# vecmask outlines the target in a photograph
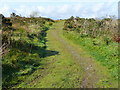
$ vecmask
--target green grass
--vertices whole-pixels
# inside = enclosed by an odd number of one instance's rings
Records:
[[[17,86],[15,87],[28,88],[79,88],[80,86],[80,84],[83,74],[82,70],[79,64],[77,64],[77,63],[71,55],[62,44],[58,40],[57,42],[56,38],[51,34],[54,33],[56,29],[58,29],[60,30],[62,25],[60,25],[64,23],[63,22],[55,24],[55,26],[48,31],[46,32],[48,33],[47,38],[48,41],[47,44],[48,47],[47,50],[57,51],[60,53],[55,55],[54,55],[44,58],[45,59],[41,62],[45,65],[42,73],[42,70],[38,70],[28,77],[28,79]],[[36,79],[34,78],[39,77]],[[29,84],[27,83],[30,82]]]
[[[112,79],[103,79],[97,83],[99,88],[100,87],[111,87],[107,85],[111,82],[110,80],[115,81],[117,80],[117,65],[118,59],[116,49],[117,51],[117,44],[111,42],[110,45],[106,46],[103,40],[99,38],[94,39],[86,37],[82,38],[81,38],[79,34],[74,32],[68,32],[62,31],[64,21],[57,21],[51,28],[51,23],[49,27],[49,23],[44,26],[46,27],[40,28],[38,27],[40,26],[33,25],[29,27],[32,29],[29,33],[30,35],[33,34],[37,34],[43,30],[47,32],[47,36],[42,36],[42,38],[40,33],[37,38],[37,35],[33,38],[29,38],[24,31],[23,27],[19,30],[14,32],[15,35],[17,32],[22,32],[22,41],[16,40],[15,44],[16,43],[17,47],[13,47],[10,52],[4,59],[3,63],[4,67],[4,71],[3,83],[4,87],[21,88],[80,88],[82,80],[83,80],[84,72],[82,68],[78,62],[69,51],[66,47],[70,45],[74,46],[75,50],[79,52],[81,51],[84,58],[89,56],[89,53],[96,61],[101,62],[101,64],[107,67],[111,73],[113,77]],[[95,64],[96,70],[101,69],[104,69],[97,64]],[[62,42],[61,44],[61,40],[67,40],[65,41],[69,43],[65,46]],[[103,70],[103,72],[102,73],[107,75],[107,71]],[[93,42],[99,44],[95,46],[94,47]],[[88,54],[85,53],[81,50],[88,52]],[[90,63],[86,61],[88,65]],[[79,47],[75,46],[77,45],[81,47]],[[43,47],[45,47],[46,45],[47,49]],[[31,44],[32,46],[32,51],[31,48]],[[49,30],[47,29],[50,28]],[[15,38],[17,37],[12,37]]]
[[[55,52],[59,52],[58,54],[52,55],[44,58],[41,62],[43,66],[43,69],[38,69],[23,82],[16,86],[14,87],[17,88],[78,88],[81,86],[81,82],[83,78],[84,74],[84,72],[82,68],[75,59],[69,52],[66,47],[69,44],[75,47],[76,49],[77,50],[82,52],[83,54],[83,57],[88,57],[90,53],[90,55],[92,55],[96,61],[98,61],[104,59],[101,55],[101,59],[98,60],[97,58],[100,54],[98,55],[94,51],[94,55],[93,52],[90,48],[92,44],[91,41],[93,40],[90,38],[79,38],[79,35],[73,32],[69,33],[64,33],[64,36],[63,33],[61,25],[62,26],[63,26],[63,22],[61,21],[62,22],[58,22],[51,27],[51,29],[47,31],[47,37],[46,39],[48,40],[47,45],[47,50],[51,50]],[[114,77],[114,79],[109,76],[109,74],[106,70],[108,69],[104,69],[103,68],[100,64],[101,64],[105,65],[103,63],[99,63],[95,62],[95,66],[98,74],[101,73],[100,71],[99,73],[99,69],[103,69],[102,74],[104,74],[109,77],[105,77],[98,82],[97,83],[97,87],[104,87],[106,88],[115,87],[118,85]],[[63,39],[67,41],[68,43],[65,47],[59,40],[58,36],[58,35]],[[79,47],[77,47],[76,44],[79,45],[81,46]],[[114,85],[110,85],[111,81]],[[95,54],[96,54],[98,56],[96,57],[94,57]],[[94,47],[93,50],[98,47]],[[86,51],[88,51],[88,53],[84,53]],[[102,43],[98,41],[97,43]],[[89,52],[90,49],[92,52]],[[95,77],[97,76],[93,76],[93,78]],[[83,41],[86,40],[88,41]],[[83,49],[80,48],[82,47]],[[114,82],[116,83],[113,83]]]
[[[107,46],[102,38],[95,38],[95,39],[87,37],[82,37],[77,33],[70,31],[72,32],[68,32],[64,31],[63,33],[64,37],[65,37],[71,41],[72,41],[76,44],[80,45],[84,50],[88,51],[89,54],[95,58],[95,60],[99,61],[99,63],[100,61],[102,65],[106,66],[109,70],[113,78],[113,80],[118,80],[118,44],[114,42],[112,42],[108,45]],[[97,43],[99,45],[93,45],[93,42]]]

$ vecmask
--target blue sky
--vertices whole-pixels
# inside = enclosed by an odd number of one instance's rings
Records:
[[[48,17],[54,19],[62,19],[69,18],[71,16],[77,16],[87,18],[98,18],[105,17],[107,15],[115,15],[117,18],[118,14],[118,1],[120,0],[1,0],[0,3],[0,13],[4,14],[7,17],[11,16],[10,15],[10,13],[14,12],[19,15],[26,16],[28,17],[31,13],[35,11],[39,12],[39,15],[44,17]]]

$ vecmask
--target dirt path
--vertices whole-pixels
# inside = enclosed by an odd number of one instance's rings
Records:
[[[103,67],[93,60],[93,58],[87,55],[86,54],[86,53],[77,46],[72,44],[73,43],[70,43],[61,36],[62,34],[61,29],[62,31],[63,26],[62,28],[63,25],[59,23],[57,23],[55,27],[58,27],[56,28],[49,33],[51,33],[51,37],[52,36],[64,46],[69,54],[71,54],[75,61],[76,59],[77,63],[79,63],[82,68],[82,69],[84,72],[82,81],[80,87],[83,88],[89,88],[98,87],[96,84],[100,81],[98,80],[106,79],[107,77],[107,75],[103,72],[104,71],[102,70],[107,68]],[[62,25],[61,27],[58,25]]]
[[[100,83],[100,80],[104,80],[108,78],[109,78],[109,76],[107,72],[105,72],[106,68],[102,66],[97,62],[83,50],[78,46],[69,41],[62,36],[62,30],[64,23],[65,22],[61,21],[54,24],[54,25],[48,32],[47,37],[46,39],[48,40],[47,45],[47,49],[50,50],[59,52],[60,53],[53,56],[50,56],[45,58],[49,64],[48,65],[46,68],[41,71],[39,71],[39,70],[35,72],[37,74],[34,74],[28,78],[32,78],[32,79],[21,84],[21,86],[41,88],[57,88],[61,87],[66,88],[85,88],[106,87],[106,86],[102,84],[98,84]],[[107,83],[107,85],[111,86],[111,83]],[[25,85],[26,84],[28,85]]]

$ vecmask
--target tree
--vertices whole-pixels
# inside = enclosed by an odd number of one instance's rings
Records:
[[[37,11],[33,11],[30,15],[30,17],[35,17],[39,16],[39,12]]]
[[[9,16],[12,17],[16,17],[16,14],[14,12]]]
[[[70,20],[73,20],[75,18],[72,16],[71,15]]]

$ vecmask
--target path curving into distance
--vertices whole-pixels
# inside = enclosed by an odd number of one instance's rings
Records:
[[[108,70],[96,61],[79,46],[66,39],[63,35],[63,31],[64,21],[56,21],[56,22],[47,32],[47,38],[46,36],[47,42],[47,50],[51,50],[53,54],[54,55],[49,55],[43,59],[44,61],[42,62],[48,62],[43,64],[45,64],[45,68],[41,70],[42,69],[39,69],[26,79],[27,80],[18,85],[18,87],[31,88],[89,88],[104,87],[111,86],[112,88],[112,83],[103,84],[102,85],[100,81],[103,80],[110,78],[110,74],[109,76],[106,70]],[[58,52],[59,53],[54,53],[56,52]],[[46,53],[49,54],[51,54],[50,53]]]

